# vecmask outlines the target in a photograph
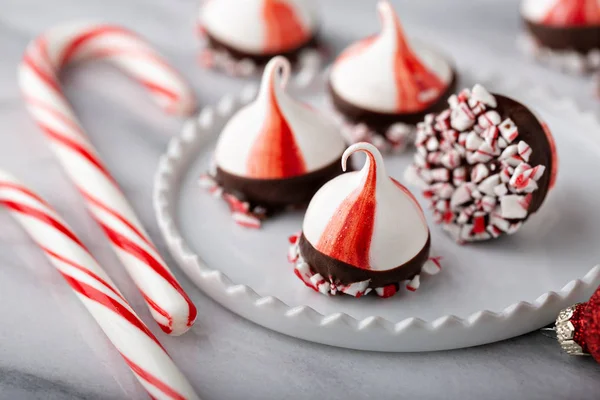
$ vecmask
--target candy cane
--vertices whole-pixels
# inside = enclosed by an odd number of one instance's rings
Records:
[[[106,273],[98,264],[82,242],[78,239],[70,228],[46,202],[6,172],[0,170],[0,202],[23,227],[43,251],[48,259],[67,282],[122,356],[138,380],[154,399],[198,399],[193,389],[153,334],[149,330],[135,313]]]
[[[196,309],[161,257],[116,183],[101,161],[96,151],[85,134],[60,88],[58,74],[63,67],[77,61],[101,59],[114,63],[148,89],[153,98],[169,112],[184,114],[193,109],[194,99],[190,90],[178,74],[147,44],[130,32],[118,27],[93,24],[78,24],[57,27],[41,35],[28,46],[19,69],[19,80],[29,111],[49,140],[50,146],[83,196],[92,215],[108,236],[114,249],[143,296],[155,320],[166,333],[177,335],[184,333],[194,322],[197,314]]]

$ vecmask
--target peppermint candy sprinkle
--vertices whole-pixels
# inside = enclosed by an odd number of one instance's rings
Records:
[[[503,119],[495,109],[497,105],[495,97],[479,84],[471,90],[466,89],[449,99],[450,108],[437,115],[430,114],[417,127],[415,143],[417,150],[411,172],[424,183],[424,195],[430,203],[436,222],[441,224],[458,243],[491,239],[501,235],[515,233],[527,218],[533,192],[538,189],[538,181],[545,173],[545,166],[528,164],[533,151],[529,144],[519,138],[518,126],[509,118]]]
[[[266,214],[266,210],[263,208],[258,206],[251,208],[250,203],[239,199],[230,193],[226,193],[223,189],[210,174],[202,174],[198,181],[199,186],[205,189],[215,197],[223,199],[226,202],[230,209],[232,218],[235,223],[245,228],[258,229],[261,227],[261,222],[264,218]]]
[[[356,143],[365,142],[372,144],[380,151],[387,154],[398,154],[403,152],[413,140],[415,133],[415,127],[404,123],[398,122],[391,125],[383,132],[379,132],[371,128],[364,123],[355,123],[349,120],[339,112],[335,111],[334,105],[329,105],[332,110],[332,118],[340,128],[342,135],[347,142],[352,144]]]
[[[298,244],[300,233],[296,233],[288,238],[291,245],[288,252],[288,261],[294,265],[294,273],[308,287],[317,292],[327,295],[335,295],[344,294],[359,298],[372,292],[379,297],[384,298],[393,297],[403,285],[407,290],[414,292],[420,287],[420,273],[411,279],[403,282],[394,283],[381,287],[373,289],[369,287],[370,280],[355,282],[348,284],[342,284],[333,277],[324,277],[313,269],[303,258],[300,253]],[[434,275],[440,272],[441,268],[439,257],[431,257],[422,267],[421,274]]]

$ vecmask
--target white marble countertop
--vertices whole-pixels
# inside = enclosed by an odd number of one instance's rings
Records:
[[[600,366],[588,358],[573,358],[561,353],[555,342],[537,333],[496,344],[463,350],[421,354],[383,354],[352,351],[303,342],[263,329],[227,311],[202,294],[179,271],[175,272],[199,309],[200,315],[196,328],[181,338],[163,336],[152,322],[140,296],[117,262],[100,230],[87,215],[81,199],[61,170],[24,108],[16,82],[16,68],[27,42],[49,26],[76,19],[94,19],[122,24],[144,35],[183,72],[196,88],[201,104],[213,102],[225,93],[239,90],[240,82],[196,68],[194,25],[197,5],[195,0],[57,0],[50,2],[27,0],[3,0],[0,16],[0,167],[9,169],[47,198],[75,229],[105,267],[133,305],[182,368],[203,399],[279,399],[438,398],[459,399],[596,399],[600,390]],[[0,212],[0,399],[108,399],[147,398],[109,342],[59,276],[23,232],[4,212]],[[157,229],[150,200],[152,178],[157,161],[169,137],[178,132],[181,121],[161,115],[142,90],[112,68],[100,64],[75,69],[63,79],[67,94],[106,162],[144,222],[163,254],[169,259]],[[396,1],[407,30],[425,40],[434,41],[452,55],[461,69],[482,69],[552,87],[555,91],[573,97],[581,106],[600,113],[600,102],[594,98],[592,79],[566,76],[530,63],[518,53],[513,42],[520,29],[516,0],[495,1],[451,0]],[[336,49],[376,29],[374,0],[321,0],[325,16],[323,34]]]

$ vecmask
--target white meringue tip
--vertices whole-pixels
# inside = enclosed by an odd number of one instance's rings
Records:
[[[290,76],[291,70],[291,64],[287,58],[283,56],[275,56],[269,61],[265,67],[262,79],[264,84],[268,85],[275,82],[276,77],[279,78],[280,85],[283,89],[286,87]]]
[[[392,5],[389,1],[390,0],[380,0],[377,5],[377,9],[381,14],[383,16],[395,15],[395,12]]]
[[[381,0],[377,5],[381,26],[382,29],[380,33],[380,37],[385,37],[395,43],[397,36],[404,37],[404,34],[399,16],[391,3],[387,0]]]
[[[378,174],[385,174],[385,167],[382,156],[380,152],[377,147],[372,144],[365,142],[359,142],[348,147],[344,152],[342,156],[342,168],[345,173],[347,166],[347,161],[350,156],[356,152],[361,151],[369,154],[374,158],[376,170]],[[363,168],[368,167],[369,159],[368,159]]]
[[[346,172],[347,170],[347,158],[343,158],[342,161],[342,168],[343,172]]]
[[[395,31],[395,26],[396,26],[395,22],[398,18],[397,14],[392,4],[387,0],[382,0],[377,3],[377,8],[384,31],[390,30],[391,31]]]

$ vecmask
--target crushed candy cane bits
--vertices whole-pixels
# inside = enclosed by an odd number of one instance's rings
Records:
[[[415,144],[417,151],[410,173],[419,179],[425,188],[424,195],[430,203],[436,222],[443,224],[444,229],[459,243],[486,240],[505,234],[515,234],[529,214],[528,209],[532,199],[532,193],[538,189],[538,181],[545,172],[545,165],[528,165],[533,150],[528,143],[519,139],[519,129],[510,118],[502,119],[496,109],[497,105],[496,98],[479,84],[471,90],[466,89],[449,99],[450,108],[438,114],[428,114],[423,123],[418,123]]]

